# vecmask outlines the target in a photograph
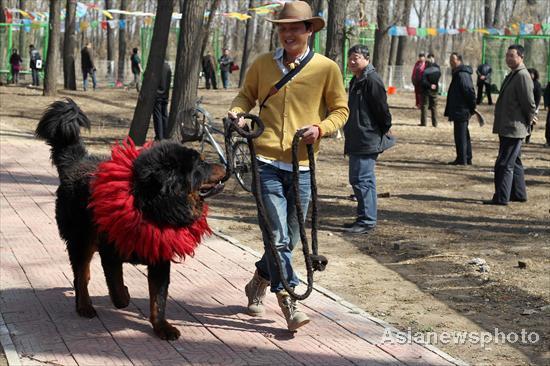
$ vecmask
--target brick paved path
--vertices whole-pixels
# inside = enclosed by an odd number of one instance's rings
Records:
[[[54,214],[54,196],[57,185],[56,171],[50,164],[48,146],[29,135],[7,130],[0,131],[1,184],[0,221],[1,244],[0,259],[0,339],[10,365],[214,365],[449,365],[462,363],[432,347],[410,344],[381,344],[385,330],[384,323],[367,315],[329,292],[319,288],[302,306],[313,321],[294,335],[288,332],[273,295],[268,296],[266,317],[253,319],[245,314],[243,290],[256,258],[253,252],[237,244],[232,239],[213,236],[202,244],[194,257],[181,264],[173,264],[167,317],[183,333],[179,341],[167,342],[156,338],[148,321],[148,297],[146,267],[125,265],[125,280],[133,300],[126,309],[116,310],[110,302],[98,255],[93,258],[90,293],[99,316],[93,319],[79,318],[75,312],[72,273],[64,246],[58,235]]]

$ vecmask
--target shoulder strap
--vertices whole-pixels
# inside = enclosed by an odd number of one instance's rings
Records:
[[[305,58],[301,60],[300,64],[296,67],[283,76],[270,90],[268,94],[264,99],[260,105],[260,111],[264,106],[269,97],[275,94],[289,81],[300,71],[304,68],[307,63],[313,58],[314,52],[311,48],[310,51]]]

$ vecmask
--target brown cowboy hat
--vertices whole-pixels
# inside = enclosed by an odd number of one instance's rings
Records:
[[[323,18],[319,17],[313,17],[311,8],[309,4],[303,1],[294,1],[285,3],[282,9],[279,13],[277,19],[273,20],[265,19],[271,22],[278,24],[285,23],[308,22],[312,24],[312,32],[316,32],[320,30],[325,27],[325,22]]]

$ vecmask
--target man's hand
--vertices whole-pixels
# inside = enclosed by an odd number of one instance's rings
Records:
[[[320,134],[320,128],[317,126],[313,125],[309,125],[304,127],[300,130],[303,130],[304,132],[302,136],[302,139],[304,143],[308,144],[312,144],[319,138]]]
[[[246,122],[244,118],[237,115],[237,113],[230,111],[228,111],[228,118],[232,119],[233,120],[238,120],[237,123],[237,125],[241,128],[243,128],[246,124]]]
[[[431,88],[432,90],[436,90],[437,89],[437,85],[435,84],[431,84]]]
[[[481,75],[480,78],[481,80],[485,80],[485,76]]]
[[[532,125],[536,125],[538,121],[538,116],[535,114],[531,122]]]

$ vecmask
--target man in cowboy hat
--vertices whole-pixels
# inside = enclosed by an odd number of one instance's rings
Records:
[[[244,127],[245,121],[237,115],[251,110],[261,101],[260,116],[265,125],[264,133],[254,141],[259,167],[262,198],[285,278],[292,288],[300,283],[292,267],[292,251],[299,240],[299,220],[305,221],[305,217],[297,217],[293,191],[291,145],[295,134],[299,129],[304,131],[299,153],[300,172],[299,177],[300,202],[305,216],[311,193],[307,153],[305,144],[313,144],[315,152],[318,152],[320,139],[323,135],[333,133],[342,127],[348,116],[347,98],[340,69],[335,62],[309,49],[307,39],[326,25],[321,17],[313,17],[310,6],[304,0],[285,3],[276,20],[268,20],[277,25],[279,40],[282,47],[273,52],[259,56],[249,68],[242,88],[232,103],[228,115],[232,119],[239,119],[239,124]],[[262,230],[265,251],[262,257],[256,264],[255,274],[245,288],[250,315],[257,316],[264,314],[263,300],[268,286],[276,295],[289,329],[293,331],[309,322],[308,316],[297,309],[296,302],[284,289],[275,260],[270,251],[268,235]],[[279,89],[273,88],[276,83],[295,68],[298,73]]]

